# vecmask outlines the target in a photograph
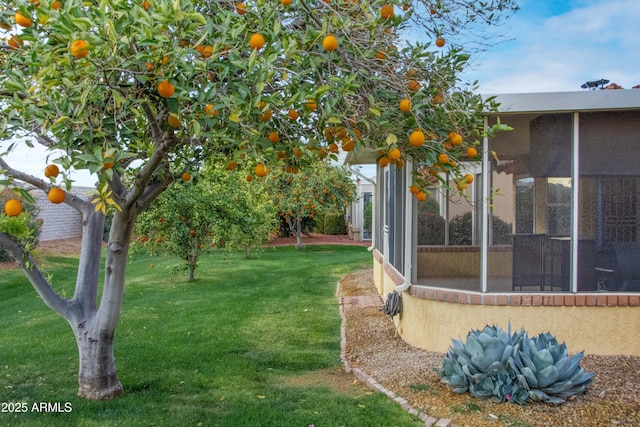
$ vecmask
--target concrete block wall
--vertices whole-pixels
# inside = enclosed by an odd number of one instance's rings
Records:
[[[47,194],[35,189],[32,193],[36,199],[40,211],[38,217],[43,220],[40,241],[45,241],[79,237],[82,235],[82,217],[76,210],[65,204],[52,204],[47,198]],[[88,187],[74,187],[71,192],[77,196],[85,198],[92,188]]]

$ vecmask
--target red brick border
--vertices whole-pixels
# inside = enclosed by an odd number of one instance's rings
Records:
[[[573,293],[486,293],[446,289],[421,285],[412,285],[407,291],[409,295],[422,299],[461,304],[499,306],[585,306],[610,307],[640,307],[640,295],[632,294],[625,294],[606,292],[573,294]]]

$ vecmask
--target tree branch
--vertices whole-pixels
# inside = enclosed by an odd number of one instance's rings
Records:
[[[0,169],[6,170],[5,174],[18,180],[32,185],[47,193],[53,187],[50,183],[15,169],[8,165],[4,159],[0,157]],[[82,213],[91,208],[89,201],[78,197],[70,193],[67,193],[65,198],[64,203],[72,207]]]
[[[67,319],[70,311],[70,306],[69,301],[63,298],[55,292],[51,285],[37,267],[33,259],[15,240],[5,233],[0,233],[0,247],[4,249],[8,252],[17,260],[25,275],[38,293],[47,306],[58,313]]]

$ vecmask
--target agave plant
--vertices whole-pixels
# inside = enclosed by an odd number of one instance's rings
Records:
[[[442,382],[449,384],[455,393],[463,393],[468,391],[478,398],[490,398],[496,402],[509,401],[516,401],[523,404],[526,399],[527,391],[523,389],[513,371],[508,369],[508,362],[512,355],[514,347],[521,342],[525,334],[524,330],[514,334],[511,333],[511,327],[509,323],[508,333],[496,326],[487,326],[482,330],[472,330],[468,335],[464,344],[461,340],[453,340],[453,344],[443,361],[443,369],[440,374]]]
[[[591,382],[594,374],[585,374],[579,363],[583,356],[582,352],[569,358],[565,343],[560,345],[554,337],[547,332],[531,340],[523,329],[512,335],[510,323],[507,333],[496,326],[487,326],[482,330],[472,330],[468,335],[465,342],[454,340],[443,361],[443,368],[440,372],[442,382],[450,385],[456,393],[469,392],[479,398],[490,398],[497,403],[506,401],[523,404],[530,400],[551,403],[562,403],[566,397],[583,393]]]
[[[531,400],[557,404],[563,403],[565,398],[584,393],[587,386],[591,384],[594,373],[585,373],[579,363],[585,352],[581,352],[569,357],[565,343],[559,344],[557,339],[548,333],[538,335],[535,339],[525,339],[515,348],[510,363],[521,385],[529,390],[529,396]]]

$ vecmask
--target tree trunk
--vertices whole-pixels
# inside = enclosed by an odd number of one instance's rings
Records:
[[[80,355],[78,383],[79,381],[78,397],[94,400],[101,400],[114,398],[123,394],[123,388],[118,379],[113,348],[113,342],[114,334],[94,326],[96,318],[88,322],[83,321],[74,327],[74,331]]]
[[[296,245],[296,249],[300,250],[304,249],[304,246],[302,242],[302,236],[301,217],[299,213],[296,218],[296,229],[295,231],[297,244]]]

